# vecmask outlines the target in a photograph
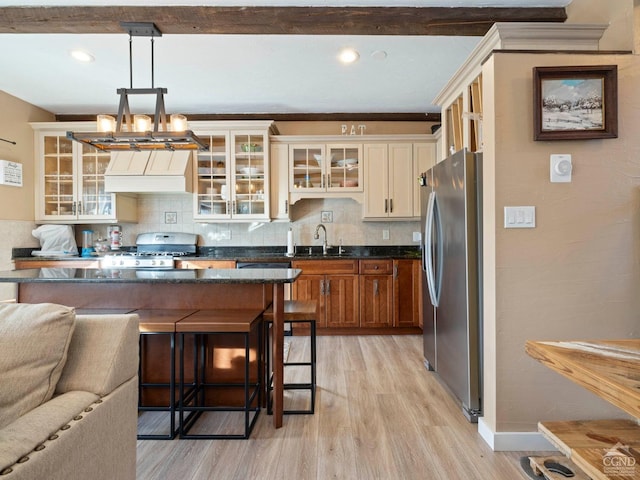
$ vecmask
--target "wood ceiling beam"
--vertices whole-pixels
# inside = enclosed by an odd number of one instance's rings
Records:
[[[190,121],[206,121],[217,120],[221,121],[242,120],[262,120],[267,119],[277,121],[316,121],[371,122],[377,121],[394,122],[429,122],[440,123],[441,119],[440,113],[417,113],[409,112],[407,113],[254,113],[232,114],[185,114]],[[95,121],[96,114],[57,114],[55,120],[61,122],[82,121]]]
[[[0,7],[0,33],[27,33],[120,34],[125,33],[119,22],[153,22],[165,34],[215,34],[304,35],[424,35],[483,36],[495,22],[564,22],[567,16],[564,8],[549,7],[529,8],[504,8],[466,7],[454,8],[432,7],[234,7],[189,6],[58,6],[54,7]]]

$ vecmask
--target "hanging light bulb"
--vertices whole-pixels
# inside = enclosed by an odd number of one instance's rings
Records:
[[[148,115],[136,114],[134,117],[134,132],[144,132],[151,131],[151,119]]]
[[[97,115],[97,128],[98,132],[104,132],[102,133],[111,132],[115,132],[116,128],[116,120],[113,116],[107,115]]]
[[[171,129],[172,131],[181,132],[187,130],[187,119],[185,115],[179,114],[172,114],[170,117]]]

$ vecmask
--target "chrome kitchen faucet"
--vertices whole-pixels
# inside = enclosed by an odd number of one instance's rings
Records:
[[[318,224],[315,231],[314,235],[314,239],[318,240],[320,236],[319,233],[320,227],[324,231],[323,248],[323,255],[327,255],[327,251],[330,247],[327,243],[327,234],[326,227],[322,224]]]

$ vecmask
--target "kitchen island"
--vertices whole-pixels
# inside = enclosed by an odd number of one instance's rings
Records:
[[[53,302],[81,309],[124,309],[132,311],[142,309],[248,309],[255,308],[264,310],[273,304],[274,317],[273,326],[274,424],[277,429],[282,426],[284,326],[284,285],[295,281],[302,271],[294,269],[241,269],[193,270],[177,269],[161,270],[43,268],[0,272],[0,283],[17,283],[17,301],[21,303]]]

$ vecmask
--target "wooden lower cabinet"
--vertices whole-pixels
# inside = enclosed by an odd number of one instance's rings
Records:
[[[327,275],[324,281],[324,308],[326,316],[326,327],[359,327],[358,294],[358,277],[354,275]]]
[[[323,260],[293,260],[292,267],[303,271],[292,287],[292,298],[300,300],[317,300],[319,308],[317,324],[318,328],[353,328],[371,332],[384,329],[404,328],[417,334],[420,316],[419,304],[421,297],[420,282],[421,276],[420,261],[411,259]]]
[[[393,326],[393,293],[392,260],[388,259],[375,259],[373,260],[360,260],[359,264],[360,280],[360,327],[389,327]]]
[[[420,327],[422,294],[421,289],[422,273],[420,260],[408,259],[394,259],[393,264],[393,303],[394,307],[393,322],[393,327]]]
[[[360,275],[360,327],[389,327],[393,326],[393,280],[391,275]]]
[[[300,300],[317,300],[319,311],[317,322],[317,327],[322,328],[349,327],[359,327],[358,278],[358,260],[302,260],[292,262],[292,267],[304,271],[292,285],[292,298]]]

